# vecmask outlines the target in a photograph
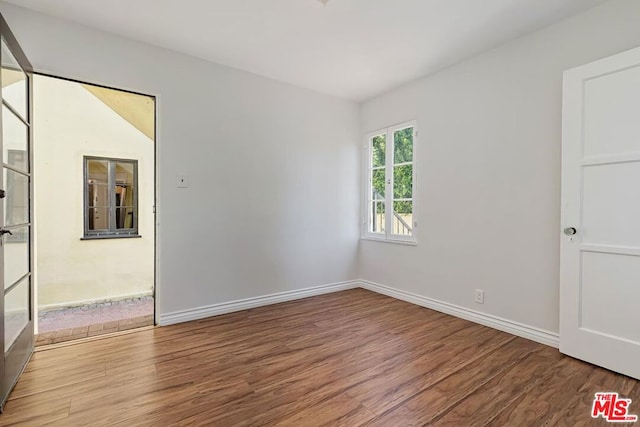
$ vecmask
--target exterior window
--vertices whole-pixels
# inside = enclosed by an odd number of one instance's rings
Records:
[[[391,240],[415,242],[414,230],[415,226],[414,185],[415,178],[414,161],[414,151],[416,136],[415,122],[412,122],[374,132],[367,137],[367,170],[366,223],[365,237],[387,240]]]
[[[84,192],[85,196],[84,209],[84,238],[138,237],[137,209],[138,201],[138,165],[136,160],[109,159],[105,158],[84,157]]]

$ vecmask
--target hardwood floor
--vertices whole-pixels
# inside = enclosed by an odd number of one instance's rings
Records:
[[[556,349],[394,299],[358,289],[284,303],[173,326],[154,329],[35,353],[0,416],[0,425],[110,425],[145,426],[184,425],[280,425],[303,426],[330,425],[356,426],[453,425],[537,426],[542,425],[607,425],[603,420],[592,420],[589,413],[595,391],[615,391],[632,399],[631,412],[640,415],[640,382],[561,355]]]

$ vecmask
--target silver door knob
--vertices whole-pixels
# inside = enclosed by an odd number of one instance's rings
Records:
[[[570,236],[572,236],[576,234],[577,233],[577,229],[573,227],[565,227],[563,231],[565,235]]]

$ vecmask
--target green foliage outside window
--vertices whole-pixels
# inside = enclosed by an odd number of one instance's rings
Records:
[[[373,200],[383,200],[385,195],[385,171],[384,169],[386,157],[386,135],[377,135],[372,140],[372,166],[375,168],[382,168],[380,169],[374,169],[372,173]]]

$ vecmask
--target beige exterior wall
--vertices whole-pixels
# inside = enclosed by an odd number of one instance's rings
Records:
[[[154,175],[154,142],[78,83],[36,76],[34,80],[34,157],[35,189],[36,286],[39,308],[121,298],[152,293],[154,279],[154,217],[153,213]],[[84,234],[83,197],[83,163],[84,155],[138,160],[139,212],[138,218],[140,238],[81,240]]]

